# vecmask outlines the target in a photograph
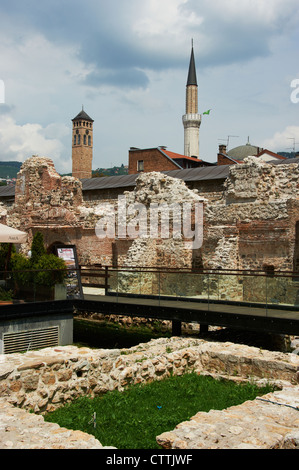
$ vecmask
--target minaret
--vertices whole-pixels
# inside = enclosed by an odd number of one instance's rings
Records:
[[[199,158],[199,130],[201,122],[201,117],[198,113],[198,90],[196,72],[194,56],[193,45],[193,40],[192,42],[192,46],[186,90],[186,114],[182,116],[184,128],[184,155],[191,157],[195,157]]]
[[[73,124],[72,141],[72,176],[80,179],[85,178],[91,178],[92,176],[93,141],[93,121],[85,112],[82,106],[82,111],[72,120]]]

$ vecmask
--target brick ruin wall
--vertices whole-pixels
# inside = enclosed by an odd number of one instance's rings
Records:
[[[297,225],[299,218],[298,195],[299,164],[288,164],[274,165],[261,162],[256,157],[248,157],[242,165],[231,165],[228,179],[216,188],[215,183],[205,192],[188,188],[183,181],[156,172],[140,174],[134,191],[123,191],[128,203],[142,203],[147,207],[152,203],[193,202],[202,201],[204,205],[203,238],[202,248],[186,249],[184,238],[178,240],[171,237],[167,239],[159,238],[136,239],[115,237],[98,239],[94,228],[104,215],[100,208],[106,201],[118,217],[118,197],[120,193],[103,191],[88,198],[83,197],[81,182],[74,177],[59,177],[50,158],[32,157],[23,164],[16,183],[15,203],[11,206],[0,205],[0,220],[8,225],[28,231],[29,243],[21,248],[26,252],[36,231],[42,231],[47,247],[56,242],[76,245],[80,264],[124,265],[178,267],[200,267],[218,269],[264,269],[271,267],[276,270],[292,271],[299,256]]]

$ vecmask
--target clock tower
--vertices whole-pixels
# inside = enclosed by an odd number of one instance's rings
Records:
[[[72,176],[80,179],[85,178],[91,178],[92,176],[93,141],[93,121],[82,108],[82,111],[72,120],[73,124],[72,137]]]

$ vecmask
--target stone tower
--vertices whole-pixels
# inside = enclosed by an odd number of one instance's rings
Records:
[[[198,90],[196,72],[194,56],[193,45],[192,43],[191,57],[190,60],[188,77],[187,81],[186,92],[186,114],[182,117],[184,128],[184,155],[191,157],[195,157],[199,158],[199,130],[201,122],[201,117],[198,113]]]
[[[85,112],[82,107],[82,111],[72,120],[73,124],[72,141],[72,176],[80,179],[85,178],[91,178],[92,176],[93,141],[93,121]]]

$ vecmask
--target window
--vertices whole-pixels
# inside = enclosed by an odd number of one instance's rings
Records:
[[[138,160],[137,163],[137,171],[144,171],[144,161],[142,160]]]
[[[80,134],[78,134],[78,145],[80,145]]]
[[[86,135],[84,133],[84,145],[86,145]]]
[[[74,145],[76,145],[76,135],[74,135]]]
[[[88,139],[88,145],[91,146],[91,137],[89,134]]]

